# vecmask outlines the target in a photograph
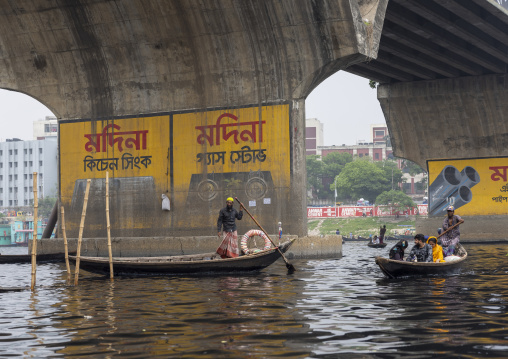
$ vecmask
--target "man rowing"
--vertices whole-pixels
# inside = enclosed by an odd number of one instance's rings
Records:
[[[454,207],[450,205],[447,209],[447,217],[444,219],[442,228],[444,233],[441,237],[441,242],[443,249],[443,253],[445,257],[451,255],[459,255],[462,248],[459,242],[460,240],[460,233],[459,226],[465,221],[459,216],[454,214]],[[456,225],[457,226],[447,232],[447,230]]]
[[[232,257],[230,258],[239,257],[238,239],[237,234],[236,219],[241,220],[243,216],[243,210],[237,211],[233,206],[234,201],[232,197],[226,199],[226,206],[220,210],[217,222],[218,236],[221,237],[221,229],[222,231],[222,242],[216,252],[223,258]]]
[[[378,238],[379,238],[379,241],[382,245],[385,236],[386,230],[386,225],[382,225],[384,226],[380,227],[380,234]]]

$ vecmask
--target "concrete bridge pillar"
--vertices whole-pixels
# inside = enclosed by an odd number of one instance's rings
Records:
[[[27,93],[48,106],[59,118],[60,203],[65,206],[68,236],[77,236],[86,181],[92,179],[84,237],[105,237],[104,195],[106,170],[110,175],[112,235],[116,237],[189,236],[215,234],[217,215],[227,196],[238,196],[269,232],[276,232],[280,220],[285,234],[306,235],[305,118],[304,100],[311,91],[330,75],[353,64],[376,58],[387,0],[365,0],[167,1],[146,0],[42,3],[35,0],[26,0],[22,6],[15,2],[5,3],[0,18],[0,87]],[[255,225],[246,218],[239,222],[239,234]],[[170,205],[169,211],[161,207],[167,197]]]
[[[508,101],[508,74],[475,76],[452,79],[401,83],[379,86],[378,95],[390,132],[394,155],[406,158],[417,163],[429,171],[429,218],[418,221],[417,230],[423,233],[436,233],[436,228],[441,227],[448,205],[454,205],[456,214],[464,217],[466,221],[463,227],[464,238],[471,240],[477,239],[504,240],[508,239],[505,228],[496,222],[505,223],[508,215]]]

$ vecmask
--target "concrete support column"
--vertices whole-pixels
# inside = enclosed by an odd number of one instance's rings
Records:
[[[291,178],[290,201],[288,208],[291,218],[306,218],[307,214],[307,209],[306,186],[307,181],[306,174],[305,136],[305,99],[292,100],[292,105],[290,118],[291,118],[290,124],[292,133],[291,143],[292,159]],[[307,220],[293,221],[294,234],[301,236],[307,234]]]

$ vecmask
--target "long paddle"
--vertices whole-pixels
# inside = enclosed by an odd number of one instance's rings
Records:
[[[235,197],[236,201],[240,204],[241,208],[245,209],[245,210],[257,225],[266,235],[272,244],[278,251],[282,257],[285,262],[286,266],[288,270],[288,273],[292,273],[296,270],[294,266],[288,261],[280,249],[275,244],[269,236],[268,234],[262,227],[258,222],[247,209],[243,204],[237,197]]]
[[[437,236],[437,240],[438,239],[445,234],[461,224],[465,222],[462,220],[460,221],[456,224],[450,227],[445,231],[439,235]]]

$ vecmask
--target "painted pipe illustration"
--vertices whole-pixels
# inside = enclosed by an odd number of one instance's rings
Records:
[[[448,205],[454,205],[455,209],[460,207],[472,201],[472,194],[471,189],[467,186],[460,186],[460,188],[444,201],[443,201],[433,209],[432,215],[441,215],[446,213]]]
[[[480,177],[477,171],[472,166],[467,166],[459,173],[455,167],[451,166],[446,166],[429,188],[430,198],[430,202],[429,215],[439,215],[446,212],[446,206],[453,205],[456,209],[470,202],[472,198],[471,188],[480,182]],[[457,185],[452,185],[458,181]]]
[[[434,209],[450,196],[454,192],[457,190],[457,187],[460,183],[461,179],[461,175],[457,168],[450,165],[446,165],[429,187],[429,213],[433,214]]]
[[[471,189],[474,186],[479,183],[480,179],[479,173],[472,167],[470,166],[466,166],[461,172],[461,180],[459,186],[466,186]]]

